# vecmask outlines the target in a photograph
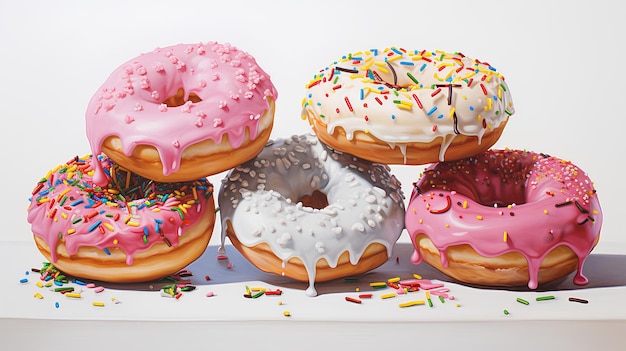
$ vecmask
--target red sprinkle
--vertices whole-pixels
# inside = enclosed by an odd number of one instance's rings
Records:
[[[350,102],[347,96],[345,97],[344,98],[344,99],[348,107],[351,112],[355,112],[354,111]]]
[[[416,94],[412,94],[412,96],[418,105],[420,109],[423,109],[423,105],[419,99]]]
[[[431,92],[431,97],[433,97],[437,95],[437,94],[441,92],[441,88],[437,88],[432,94]]]
[[[372,298],[373,296],[373,294],[369,293],[364,293],[366,294],[361,294],[357,296],[360,298]]]
[[[488,95],[487,91],[484,85],[481,83],[480,86],[482,90],[484,95]]]
[[[346,302],[347,301],[359,304],[363,303],[362,302],[361,300],[357,299],[347,296],[345,298]]]

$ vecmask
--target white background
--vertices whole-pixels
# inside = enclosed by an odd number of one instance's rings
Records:
[[[228,42],[252,54],[263,69],[269,73],[279,93],[272,137],[285,137],[310,131],[308,124],[300,118],[301,101],[305,94],[305,85],[318,70],[345,54],[366,49],[396,46],[412,49],[457,51],[490,63],[506,77],[516,109],[496,147],[510,147],[546,153],[572,161],[586,171],[595,183],[605,217],[600,247],[626,242],[622,229],[625,187],[623,179],[625,117],[623,112],[626,52],[623,36],[626,26],[619,2],[610,0],[578,1],[359,1],[316,0],[308,3],[297,1],[100,1],[2,1],[0,8],[0,158],[3,202],[1,218],[0,242],[32,242],[32,235],[25,215],[31,188],[49,169],[74,156],[88,154],[90,149],[85,134],[84,111],[91,96],[117,66],[131,58],[160,46],[211,41]],[[401,180],[407,197],[423,166],[393,166],[392,170]],[[221,174],[209,178],[218,185]],[[221,231],[217,223],[214,240]]]

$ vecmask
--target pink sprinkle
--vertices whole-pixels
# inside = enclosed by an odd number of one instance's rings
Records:
[[[206,297],[211,297],[215,296],[214,292],[211,291],[206,293]]]
[[[130,124],[135,121],[135,119],[129,115],[126,115],[125,118],[125,122],[126,124]]]
[[[156,62],[158,63],[155,63],[153,67],[156,72],[163,72],[165,70],[163,64]]]
[[[168,106],[165,104],[160,104],[158,109],[159,109],[160,112],[166,112],[168,110]]]
[[[180,144],[178,140],[174,140],[172,143],[172,146],[176,148],[179,148],[180,146]]]
[[[229,262],[227,267],[228,269],[232,269],[233,265],[232,262]]]
[[[97,286],[94,290],[95,293],[99,293],[104,291],[105,290],[104,287],[100,286],[98,288]]]
[[[154,91],[151,93],[151,97],[156,100],[158,100],[160,97],[159,93],[157,92],[159,91]]]
[[[92,288],[96,287],[95,286],[95,284],[93,283],[89,283],[85,285],[87,286],[86,287],[91,289]]]
[[[135,106],[134,110],[137,111],[143,111],[144,107],[140,104],[138,102]]]
[[[219,260],[224,260],[228,259],[228,256],[224,255],[218,255],[217,258]]]
[[[193,106],[193,102],[192,101],[188,101],[181,107],[182,112],[190,113],[191,111],[191,107]]]
[[[223,123],[222,119],[218,118],[215,118],[213,121],[213,127],[217,128],[218,127],[223,127],[224,123]]]
[[[207,84],[205,80],[200,80],[198,84],[199,84],[199,86],[203,88],[207,86]]]

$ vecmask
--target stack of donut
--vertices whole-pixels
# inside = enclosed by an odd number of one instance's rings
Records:
[[[277,93],[267,73],[262,70],[251,55],[230,45],[212,42],[204,44],[178,45],[157,49],[126,62],[114,71],[89,102],[86,113],[87,136],[93,153],[82,157],[75,157],[53,169],[39,181],[33,190],[28,215],[36,243],[43,255],[65,273],[78,277],[111,282],[136,282],[153,280],[175,273],[199,257],[205,250],[212,235],[216,215],[212,184],[205,178],[231,168],[255,156],[265,145],[272,129]]]
[[[509,90],[503,76],[490,64],[456,53],[410,50],[392,47],[381,50],[374,49],[347,55],[320,70],[307,85],[308,93],[303,102],[303,119],[307,120],[321,141],[338,151],[349,153],[371,161],[389,164],[430,165],[416,183],[406,210],[405,225],[415,249],[412,259],[416,264],[423,260],[450,276],[466,283],[493,286],[527,286],[531,288],[577,271],[573,282],[583,285],[587,280],[582,273],[583,263],[597,243],[602,223],[602,211],[592,182],[584,172],[570,162],[546,155],[518,150],[492,150],[514,110]]]
[[[490,149],[499,139],[514,109],[505,79],[492,65],[455,53],[397,48],[375,49],[346,55],[313,75],[302,103],[302,118],[308,121],[314,133],[270,140],[277,92],[268,76],[250,55],[230,45],[211,43],[165,47],[132,59],[115,70],[90,101],[85,117],[92,155],[73,158],[48,173],[34,188],[28,215],[39,250],[63,272],[82,277],[113,282],[146,281],[172,274],[198,258],[207,247],[216,220],[212,186],[205,177],[226,171],[218,196],[222,228],[220,252],[224,252],[225,238],[258,269],[308,283],[307,295],[316,296],[315,283],[367,272],[385,263],[405,228],[415,248],[412,259],[416,264],[423,260],[461,282],[493,286],[536,286],[577,271],[574,282],[584,285],[583,262],[597,243],[603,216],[592,181],[571,162],[528,151]],[[415,185],[408,205],[390,165],[429,165]]]

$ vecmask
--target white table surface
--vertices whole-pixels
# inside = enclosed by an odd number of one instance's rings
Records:
[[[163,297],[158,290],[165,282],[118,285],[98,283],[106,289],[100,293],[79,285],[69,284],[83,290],[80,299],[70,298],[48,288],[37,288],[38,274],[30,272],[31,268],[39,268],[44,259],[32,243],[0,241],[2,296],[0,300],[0,331],[4,343],[25,349],[35,348],[46,340],[72,340],[72,344],[86,343],[92,348],[109,348],[120,341],[144,348],[163,347],[167,344],[250,347],[273,350],[292,347],[298,342],[298,349],[320,349],[339,343],[358,348],[388,347],[409,342],[416,345],[494,347],[499,344],[509,349],[527,349],[536,340],[541,340],[540,349],[565,346],[577,350],[583,345],[601,347],[605,350],[620,349],[626,324],[626,271],[626,248],[623,244],[601,243],[587,260],[584,271],[590,283],[583,287],[572,284],[572,276],[541,286],[538,290],[481,288],[456,283],[426,264],[414,265],[410,262],[411,243],[401,241],[396,244],[392,259],[374,271],[358,276],[358,282],[347,282],[343,279],[315,285],[320,295],[312,298],[305,295],[306,284],[260,271],[250,264],[230,245],[226,245],[228,260],[217,260],[217,243],[214,236],[205,254],[187,268],[194,274],[188,278],[197,289],[183,294],[179,299]],[[424,290],[386,299],[380,297],[390,289],[374,290],[368,283],[396,277],[411,279],[414,273],[443,284],[454,298],[442,302],[432,295],[433,308],[426,305],[400,308],[399,303],[426,298]],[[283,290],[281,296],[264,296],[254,299],[243,298],[246,286]],[[374,296],[358,304],[345,301],[346,296],[355,297],[369,291]],[[569,302],[569,296],[589,300],[588,304]],[[555,295],[555,300],[536,301],[536,296]],[[528,301],[529,305],[518,303],[517,297]],[[93,306],[92,302],[105,302],[103,307]],[[284,316],[283,311],[290,311],[290,317]],[[207,292],[213,292],[215,296],[207,297]],[[39,292],[44,298],[35,298]]]

